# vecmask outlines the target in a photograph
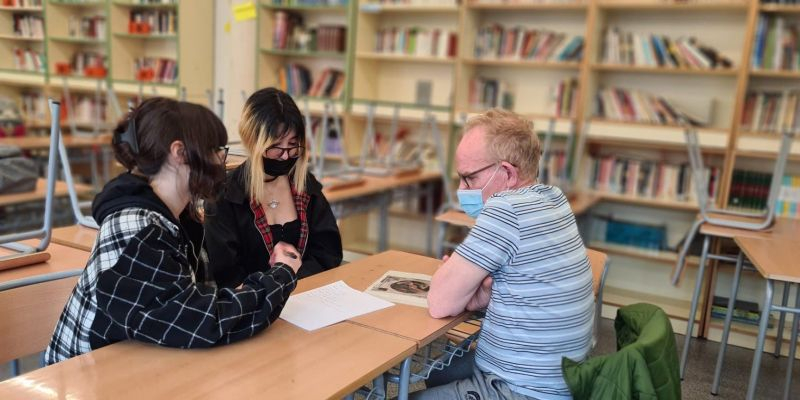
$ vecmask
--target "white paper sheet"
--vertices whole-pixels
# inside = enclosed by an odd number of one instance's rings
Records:
[[[290,296],[279,317],[305,330],[311,331],[355,317],[392,306],[392,303],[356,290],[350,287],[342,281],[338,281],[331,284],[296,295]]]

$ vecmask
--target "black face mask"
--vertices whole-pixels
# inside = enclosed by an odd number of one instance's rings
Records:
[[[267,178],[266,181],[270,181],[280,176],[288,174],[294,166],[298,159],[299,158],[287,158],[286,160],[278,159],[272,159],[264,157],[263,160],[263,169],[265,174],[274,178],[272,179]]]

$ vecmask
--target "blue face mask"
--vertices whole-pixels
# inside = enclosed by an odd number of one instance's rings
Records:
[[[457,190],[457,196],[461,207],[467,215],[473,218],[477,218],[484,206],[482,193],[483,191],[493,179],[499,169],[500,165],[498,165],[493,174],[482,189],[461,189]]]

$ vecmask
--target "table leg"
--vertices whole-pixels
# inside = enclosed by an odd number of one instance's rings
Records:
[[[19,375],[20,371],[20,364],[19,359],[15,359],[9,362],[10,375],[11,377],[15,377]]]
[[[344,397],[344,400],[354,400],[354,393],[353,395],[352,393]]]
[[[373,388],[372,392],[376,395],[378,399],[386,399],[385,380],[384,376],[385,375],[381,374],[373,380]]]
[[[793,312],[790,346],[791,346],[788,352],[788,364],[786,373],[784,394],[782,399],[787,400],[789,399],[792,379],[793,366],[796,354],[796,350],[798,335],[798,318],[799,314]],[[800,286],[796,292],[795,308],[800,310]],[[785,281],[784,293],[788,293],[791,284]]]
[[[701,255],[695,286],[691,303],[691,307],[689,315],[687,319],[687,329],[684,341],[680,364],[680,378],[683,380],[685,373],[688,357],[689,347],[691,342],[694,323],[703,281],[710,242],[710,238],[707,234],[704,238]]]
[[[434,184],[431,182],[425,184],[426,198],[426,229],[427,227],[426,254],[429,256],[433,256],[433,227],[434,223],[433,216],[433,210],[434,204],[433,200],[434,190]]]
[[[746,397],[747,400],[753,400],[755,397],[756,388],[761,364],[761,359],[763,351],[771,308],[772,303],[773,289],[774,284],[772,280],[767,279],[766,284],[766,290],[761,318],[760,317],[759,331],[756,344]]]
[[[440,222],[439,227],[437,245],[437,252],[436,256],[440,259],[444,257],[444,242],[446,237],[447,225],[445,222]]]
[[[744,253],[740,251],[738,255],[728,303],[718,355],[711,392],[713,395],[717,395],[719,392],[720,381],[725,354],[728,341],[733,314],[736,299],[743,265]]]
[[[381,201],[379,213],[378,252],[382,252],[388,250],[388,218],[390,203],[391,205],[392,193],[388,191]]]
[[[776,342],[774,354],[776,358],[780,357],[782,344],[782,339],[786,316],[786,312],[781,312],[779,316],[779,320],[778,324]],[[781,304],[782,307],[786,307],[788,303],[789,293],[791,285],[789,282],[783,282],[783,292]]]
[[[408,400],[409,392],[410,378],[410,374],[412,358],[410,355],[409,357],[405,359],[401,365],[400,370],[400,374],[398,386],[398,400]]]

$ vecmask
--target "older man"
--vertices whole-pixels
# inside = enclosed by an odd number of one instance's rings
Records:
[[[565,356],[577,361],[587,357],[591,345],[594,313],[591,268],[567,198],[558,188],[535,183],[542,148],[529,122],[508,111],[492,110],[469,120],[456,153],[456,166],[461,180],[458,193],[459,201],[466,212],[478,218],[469,235],[433,276],[428,302],[431,316],[438,318],[456,315],[466,310],[487,310],[472,369],[465,378],[432,388],[416,395],[421,399],[567,399],[572,398],[561,374],[561,358]]]

